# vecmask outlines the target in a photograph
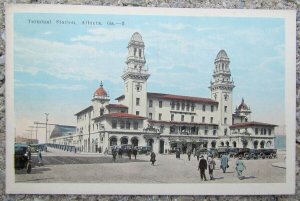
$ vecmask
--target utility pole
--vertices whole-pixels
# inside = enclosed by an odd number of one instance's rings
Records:
[[[48,117],[49,113],[45,113],[46,117],[46,141],[45,141],[47,145],[47,132],[49,131],[47,131]]]

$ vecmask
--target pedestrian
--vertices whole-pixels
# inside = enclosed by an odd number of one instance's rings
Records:
[[[197,149],[196,151],[197,161],[199,161],[200,155],[200,149]]]
[[[220,167],[223,171],[223,173],[225,173],[227,168],[229,168],[228,162],[228,158],[225,152],[221,157],[221,163]]]
[[[176,150],[176,158],[178,158],[179,160],[180,156],[180,149],[178,147]]]
[[[38,166],[40,167],[43,163],[42,158],[42,154],[40,148],[38,151]]]
[[[154,152],[152,151],[150,155],[150,160],[153,166],[154,166],[154,164],[156,160],[156,156]]]
[[[127,153],[130,161],[131,159],[132,151],[130,147],[128,150],[128,153]]]
[[[122,158],[123,151],[122,148],[119,148],[118,151],[119,158]]]
[[[204,159],[203,155],[201,155],[199,164],[198,166],[198,170],[200,170],[200,177],[202,182],[204,178],[205,181],[207,181],[205,173],[205,171],[207,168],[207,163],[206,159]]]
[[[108,149],[107,146],[104,152],[105,156],[108,154]]]
[[[243,161],[242,160],[242,156],[239,156],[238,160],[236,162],[236,169],[238,177],[240,180],[243,179],[242,173],[246,168],[246,167]]]
[[[135,158],[136,161],[137,152],[137,150],[136,146],[133,150],[133,154]]]
[[[189,162],[191,157],[191,152],[193,151],[189,150],[187,153],[188,157]]]
[[[112,151],[113,160],[115,163],[116,159],[117,152],[116,148],[113,148]]]
[[[214,179],[213,174],[214,169],[216,164],[213,156],[209,156],[208,159],[208,167],[210,178],[210,180],[213,180]]]

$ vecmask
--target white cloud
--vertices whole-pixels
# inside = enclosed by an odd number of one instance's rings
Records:
[[[119,50],[113,51],[106,51],[78,43],[68,44],[60,42],[55,42],[34,38],[25,38],[20,36],[16,39],[15,52],[15,71],[29,73],[33,75],[42,72],[61,79],[86,80],[104,80],[108,78],[114,83],[117,78],[118,80],[121,73],[122,65],[126,55],[126,51],[125,47],[123,52]]]
[[[54,33],[50,31],[46,31],[46,32],[41,33],[44,35],[50,35]]]
[[[123,40],[129,40],[129,38],[133,33],[137,31],[138,30],[133,29],[123,28],[117,28],[111,29],[101,28],[97,28],[95,29],[91,29],[87,32],[90,34],[81,35],[77,36],[71,38],[71,41],[78,41],[91,42],[96,43],[94,42],[102,43],[106,43],[114,41]]]
[[[165,29],[172,31],[177,31],[182,30],[186,28],[186,25],[182,24],[183,23],[174,24],[160,23],[159,26]]]
[[[52,90],[61,89],[59,90],[64,90],[77,91],[84,90],[86,87],[82,85],[78,85],[60,84],[51,84],[33,83],[24,83],[16,80],[15,87],[23,88],[22,87],[26,88],[29,87],[35,87],[44,88]]]

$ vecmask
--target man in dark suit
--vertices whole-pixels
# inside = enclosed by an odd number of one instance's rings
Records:
[[[199,171],[200,169],[200,175],[202,182],[204,178],[205,181],[207,181],[205,173],[205,171],[207,168],[207,163],[206,159],[204,159],[203,155],[201,155],[199,164],[198,169]]]

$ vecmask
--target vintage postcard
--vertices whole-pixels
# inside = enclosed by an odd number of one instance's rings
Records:
[[[6,5],[6,22],[7,60],[6,64],[7,150],[7,193],[64,194],[215,194],[292,194],[295,190],[295,90],[296,49],[295,11],[179,9],[45,5]]]

